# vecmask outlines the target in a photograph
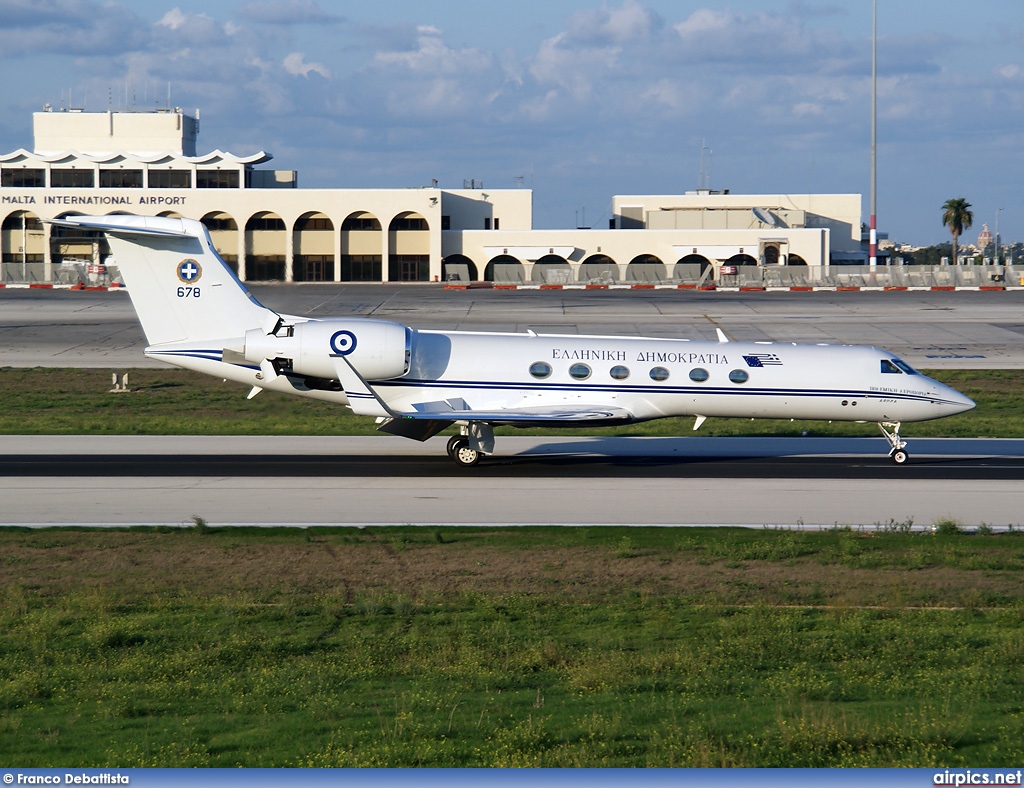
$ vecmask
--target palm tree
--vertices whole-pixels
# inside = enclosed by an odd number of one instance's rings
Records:
[[[958,261],[958,237],[967,229],[971,227],[973,220],[973,214],[970,209],[972,205],[962,198],[948,199],[943,206],[944,211],[942,219],[943,226],[948,226],[952,235],[952,259],[954,266]]]

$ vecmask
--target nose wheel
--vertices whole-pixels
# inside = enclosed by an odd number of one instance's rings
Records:
[[[895,465],[903,465],[907,463],[909,459],[909,455],[905,448],[907,444],[900,435],[901,422],[879,422],[878,426],[890,446],[889,458]]]
[[[477,450],[470,447],[468,437],[463,435],[458,435],[450,438],[447,445],[447,452],[450,458],[458,465],[462,467],[471,467],[478,464],[482,454]]]

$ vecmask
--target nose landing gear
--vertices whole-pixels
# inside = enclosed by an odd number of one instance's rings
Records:
[[[878,426],[890,446],[889,458],[895,465],[902,465],[907,463],[909,459],[909,455],[905,448],[907,444],[900,436],[901,422],[879,422]]]

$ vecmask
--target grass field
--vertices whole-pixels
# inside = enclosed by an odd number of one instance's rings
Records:
[[[131,393],[110,393],[110,371],[97,370],[32,369],[0,368],[0,434],[186,434],[353,435],[374,434],[376,426],[371,418],[353,416],[347,408],[268,392],[246,401],[247,388],[189,371],[149,369],[130,371]],[[924,437],[1024,437],[1024,370],[977,371],[943,370],[928,373],[968,395],[979,404],[975,410],[954,417],[906,426],[905,435]],[[878,436],[876,425],[834,422],[727,419],[709,419],[697,435],[747,435]],[[626,427],[561,430],[561,434],[670,436],[692,434],[693,418],[660,420]],[[504,427],[498,434],[547,433],[551,430],[518,430]]]
[[[195,528],[176,530],[0,530],[0,765],[7,766],[982,766],[1019,764],[1024,757],[1024,542],[1020,533],[962,535],[950,524],[937,534],[822,532],[615,528],[242,530],[207,528],[200,520]]]

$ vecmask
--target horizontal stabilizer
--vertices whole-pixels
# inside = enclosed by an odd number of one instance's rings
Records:
[[[153,227],[146,220],[151,217],[139,216],[116,215],[111,217],[68,217],[61,219],[49,219],[44,222],[58,226],[91,230],[122,235],[133,235],[167,237],[189,237],[194,234],[181,229],[170,228],[165,226]]]

